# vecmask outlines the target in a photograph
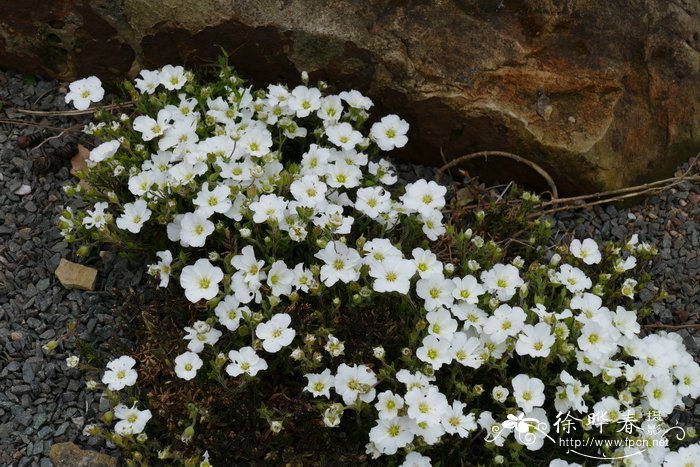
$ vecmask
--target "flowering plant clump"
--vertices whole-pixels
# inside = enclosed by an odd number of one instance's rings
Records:
[[[298,430],[329,432],[334,442],[357,448],[353,461],[393,457],[402,465],[429,465],[461,454],[471,463],[575,465],[579,455],[551,441],[564,413],[569,415],[571,436],[584,441],[597,433],[611,439],[662,437],[669,428],[664,420],[689,397],[700,396],[700,370],[675,333],[643,334],[630,304],[639,284],[628,274],[654,254],[654,248],[634,237],[624,246],[599,245],[591,239],[574,239],[551,255],[533,245],[525,259],[507,257],[498,244],[444,219],[446,187],[423,179],[397,187],[397,174],[382,153],[407,144],[408,122],[393,114],[369,123],[373,101],[356,91],[324,95],[325,87],[271,85],[260,91],[247,86],[223,60],[219,76],[206,84],[180,66],[142,72],[135,85],[124,85],[134,102],[129,114],[97,111],[98,121],[84,130],[101,141],[91,152],[84,184],[67,188],[91,203],[85,211],[65,211],[59,223],[66,238],[85,244],[108,243],[152,257],[149,271],[158,286],[183,291],[192,316],[161,355],[170,371],[162,382],[196,394],[175,414],[144,408],[156,402],[138,392],[140,363],[126,355],[108,363],[102,379],[114,407],[93,430],[124,447],[129,463],[148,462],[149,455],[193,465],[225,465],[244,456],[227,446],[205,445],[208,430],[221,430],[213,436],[244,430],[265,434],[256,443],[272,447],[262,455],[267,461],[299,461],[308,465],[339,461],[294,451]],[[588,454],[611,463],[669,465],[700,450],[697,445],[674,450],[662,443],[650,449],[611,443],[590,448]],[[261,423],[228,424],[239,410],[256,410]],[[644,430],[619,431],[613,423],[634,419]],[[215,392],[230,394],[227,407],[214,405]],[[83,99],[101,95],[91,87]]]

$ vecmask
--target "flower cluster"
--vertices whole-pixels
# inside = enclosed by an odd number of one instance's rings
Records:
[[[664,417],[683,404],[683,398],[700,396],[700,370],[675,333],[641,334],[635,311],[623,308],[621,299],[634,296],[638,282],[624,275],[652,248],[635,237],[623,248],[601,247],[592,239],[575,239],[548,262],[498,261],[481,263],[471,258],[453,258],[431,247],[431,242],[453,238],[456,227],[444,223],[446,188],[430,180],[399,184],[393,167],[381,154],[407,144],[408,123],[395,115],[384,116],[364,131],[373,102],[356,91],[324,96],[323,87],[270,85],[266,90],[252,90],[225,66],[217,84],[202,86],[182,67],[167,66],[155,71],[143,71],[131,90],[136,102],[136,115],[121,115],[108,125],[92,125],[88,131],[106,140],[91,151],[88,196],[96,201],[84,212],[65,211],[59,223],[67,238],[89,238],[126,245],[145,244],[158,259],[148,269],[162,288],[177,280],[187,300],[202,307],[203,316],[183,329],[182,353],[174,358],[173,373],[191,385],[205,377],[203,368],[221,369],[229,377],[246,381],[283,368],[305,381],[307,397],[321,398],[319,418],[326,427],[338,427],[349,408],[373,420],[365,450],[373,457],[406,453],[404,465],[430,465],[427,453],[442,440],[474,437],[477,430],[499,433],[489,441],[536,451],[544,447],[547,430],[535,431],[536,443],[522,437],[519,430],[498,427],[508,416],[534,418],[549,424],[551,411],[580,413],[604,409],[614,420],[631,411],[639,416],[652,410]],[[401,342],[372,342],[374,361],[348,360],[345,354],[360,355],[341,337],[346,331],[325,316],[354,308],[393,308],[397,322],[407,323]],[[125,356],[110,362],[102,382],[116,392],[136,382],[135,360]],[[118,434],[140,434],[152,413],[117,405]],[[651,462],[685,454],[662,448],[639,453]],[[462,230],[474,248],[501,252],[496,245]],[[282,422],[275,420],[274,434],[282,431]]]

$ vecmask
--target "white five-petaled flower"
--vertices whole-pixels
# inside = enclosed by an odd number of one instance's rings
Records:
[[[185,294],[189,301],[195,303],[202,299],[209,300],[215,297],[219,291],[219,284],[223,278],[223,272],[219,267],[212,265],[208,259],[201,258],[196,261],[194,265],[189,265],[184,268],[180,275],[180,284],[185,290]]]
[[[358,131],[354,129],[350,123],[344,122],[327,127],[325,131],[326,135],[331,143],[345,150],[351,150],[363,140],[362,134]]]
[[[181,66],[166,65],[160,69],[158,76],[159,83],[169,90],[177,90],[183,87],[187,80],[184,68]]]
[[[123,356],[111,361],[107,365],[108,369],[102,377],[102,382],[108,385],[108,388],[115,391],[120,390],[127,386],[131,386],[135,383],[138,376],[137,372],[133,368],[136,362],[132,357],[126,356]]]
[[[160,75],[158,71],[145,70],[141,70],[140,75],[139,73],[140,78],[135,78],[135,87],[142,93],[153,94],[157,88],[160,84]]]
[[[405,193],[400,199],[405,207],[410,212],[416,212],[427,215],[431,214],[442,209],[445,205],[445,201],[446,187],[440,185],[433,181],[428,181],[421,179],[413,183],[407,184],[405,189]]]
[[[524,412],[530,412],[536,407],[541,407],[545,401],[544,389],[545,387],[543,382],[538,378],[530,377],[525,374],[520,374],[512,379],[513,395],[518,406],[522,408]]]
[[[150,410],[139,411],[135,404],[130,408],[123,404],[119,404],[114,409],[114,416],[119,420],[115,426],[115,433],[122,435],[133,435],[141,433],[145,428],[146,423],[152,418],[152,414]]]
[[[575,257],[580,259],[585,263],[589,265],[596,264],[600,262],[602,258],[597,244],[592,238],[587,238],[582,242],[577,239],[573,239],[570,245],[569,250]]]
[[[498,343],[504,342],[509,337],[514,336],[520,332],[524,324],[527,317],[522,308],[518,307],[511,307],[503,303],[494,311],[492,316],[489,317],[483,327],[483,330],[493,342]]]
[[[89,107],[91,102],[100,102],[104,96],[104,90],[101,85],[101,80],[94,76],[93,76],[72,82],[69,86],[69,91],[65,96],[65,102],[69,103],[73,102],[74,107],[78,110],[85,110]]]
[[[291,320],[291,316],[286,313],[279,313],[272,316],[269,321],[258,324],[255,331],[257,337],[262,340],[262,346],[268,352],[275,353],[284,347],[290,345],[293,339],[296,334],[295,330],[289,327]]]
[[[400,148],[406,145],[408,139],[406,135],[410,126],[406,121],[401,119],[396,115],[392,114],[384,117],[378,122],[373,124],[370,130],[370,138],[384,151],[389,151],[395,148]]]
[[[204,246],[208,236],[213,233],[215,228],[214,223],[209,220],[199,211],[184,214],[180,219],[180,225],[179,238],[180,242],[183,246],[198,247]]]
[[[492,269],[482,272],[481,277],[481,281],[488,292],[495,293],[499,301],[508,301],[515,295],[516,289],[523,285],[525,281],[520,277],[518,269],[515,266],[498,263]]]
[[[196,375],[198,370],[202,367],[203,363],[202,359],[194,352],[188,351],[175,358],[175,372],[178,377],[187,380],[193,379]]]
[[[245,373],[251,376],[255,376],[260,371],[268,368],[267,362],[258,355],[252,347],[246,346],[237,351],[235,350],[231,350],[228,355],[232,363],[228,364],[225,371],[231,376],[238,376],[241,374]]]
[[[208,183],[204,183],[201,190],[193,201],[193,204],[197,207],[196,212],[206,218],[207,218],[216,213],[226,213],[231,208],[232,203],[229,197],[231,193],[229,187],[222,185],[215,186],[214,189],[210,190]]]
[[[317,374],[309,373],[304,376],[308,379],[308,383],[304,389],[306,391],[310,392],[314,397],[325,396],[326,398],[330,398],[330,390],[334,384],[334,376],[331,374],[330,369],[326,368],[323,372]]]
[[[139,233],[144,223],[150,219],[152,213],[146,201],[141,199],[139,199],[132,203],[128,203],[124,205],[124,213],[115,220],[118,228],[134,233]]]
[[[377,383],[377,378],[373,371],[365,365],[355,365],[349,366],[342,362],[337,368],[334,383],[335,390],[343,399],[346,406],[354,405],[358,397],[364,402],[369,403],[373,401],[377,392],[374,387]]]
[[[354,249],[348,247],[344,243],[337,241],[332,241],[327,243],[325,248],[317,252],[314,256],[325,263],[321,268],[320,273],[321,280],[325,285],[330,287],[339,281],[346,283],[352,282],[358,280],[360,276],[359,270],[361,266],[362,260],[358,252]]]
[[[415,274],[416,268],[413,261],[392,257],[380,262],[376,262],[370,267],[369,275],[374,278],[373,289],[378,292],[390,292],[395,291],[404,294],[408,294],[410,287],[410,280]]]

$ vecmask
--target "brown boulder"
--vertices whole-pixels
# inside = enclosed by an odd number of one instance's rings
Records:
[[[169,63],[199,64],[212,61],[223,47],[236,67],[258,85],[274,81],[297,82],[299,70],[308,70],[313,78],[326,80],[339,89],[353,87],[369,93],[382,112],[397,112],[410,121],[412,142],[401,155],[411,160],[441,166],[441,149],[447,160],[477,150],[505,150],[528,158],[548,169],[564,192],[585,192],[619,187],[670,175],[678,163],[700,150],[700,5],[699,0],[535,0],[373,1],[255,0],[228,2],[221,0],[185,1],[125,0],[121,2],[56,0],[48,7],[40,0],[0,3],[0,66],[69,79],[94,73],[113,78]],[[481,169],[505,178],[530,169],[489,163]]]
[[[73,443],[69,442],[55,444],[51,446],[50,454],[50,458],[55,467],[116,467],[117,463],[116,459],[106,454],[87,450],[83,450]]]

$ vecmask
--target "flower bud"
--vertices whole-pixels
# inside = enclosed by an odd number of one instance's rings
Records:
[[[181,436],[181,441],[186,444],[187,444],[193,439],[195,432],[194,427],[190,425],[183,432]]]
[[[111,424],[113,420],[114,416],[114,414],[112,410],[105,412],[102,417],[102,421],[106,424]]]
[[[283,423],[280,421],[275,420],[270,422],[270,428],[273,433],[276,434],[282,431],[283,429]]]
[[[240,234],[242,238],[249,238],[251,235],[252,234],[251,229],[247,228],[241,228],[239,231]]]

